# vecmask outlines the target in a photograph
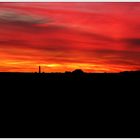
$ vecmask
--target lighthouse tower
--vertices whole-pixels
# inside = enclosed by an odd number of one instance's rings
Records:
[[[39,73],[41,73],[41,66],[39,66]]]

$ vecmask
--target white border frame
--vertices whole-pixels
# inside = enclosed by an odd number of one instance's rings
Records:
[[[0,2],[140,2],[140,0],[0,0]]]

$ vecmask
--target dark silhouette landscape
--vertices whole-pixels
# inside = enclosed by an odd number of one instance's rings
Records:
[[[69,71],[64,72],[66,73],[58,72],[46,73],[42,72],[41,74],[40,70],[40,66],[39,68],[39,72],[31,73],[33,72],[0,72],[0,77],[1,83],[3,80],[10,81],[17,81],[21,80],[21,82],[25,80],[26,82],[30,81],[34,82],[35,81],[40,81],[47,82],[51,80],[56,81],[69,81],[74,80],[72,81],[78,80],[79,82],[81,81],[98,82],[98,81],[102,82],[104,79],[104,83],[106,80],[106,82],[112,80],[139,80],[140,76],[140,71],[127,71],[116,73],[87,73],[81,70],[82,69],[77,69],[71,72]]]
[[[0,73],[1,97],[1,106],[2,120],[3,120],[1,125],[3,129],[1,132],[0,137],[20,137],[49,138],[95,138],[128,137],[140,137],[139,129],[135,128],[138,124],[139,118],[139,96],[140,90],[139,86],[140,80],[140,71],[135,71],[116,73],[86,73],[79,69],[70,72],[60,73],[43,73],[39,72],[35,73],[17,73],[2,72]]]

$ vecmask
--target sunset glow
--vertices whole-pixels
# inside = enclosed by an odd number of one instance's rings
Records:
[[[111,2],[99,2],[84,3],[86,2],[64,3],[59,2],[55,3],[46,2],[40,3],[1,3],[0,4],[0,72],[37,72],[39,64],[42,68],[42,71],[47,72],[59,72],[72,71],[75,69],[81,69],[87,72],[114,72],[134,70],[140,70],[140,2]]]

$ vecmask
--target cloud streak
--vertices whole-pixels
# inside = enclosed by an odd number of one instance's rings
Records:
[[[20,11],[15,11],[11,9],[6,9],[8,10],[0,10],[0,22],[9,23],[16,23],[23,24],[21,23],[28,24],[37,24],[44,23],[46,21],[47,23],[47,20],[43,19],[43,18],[31,15],[29,15],[24,13],[18,12]]]

